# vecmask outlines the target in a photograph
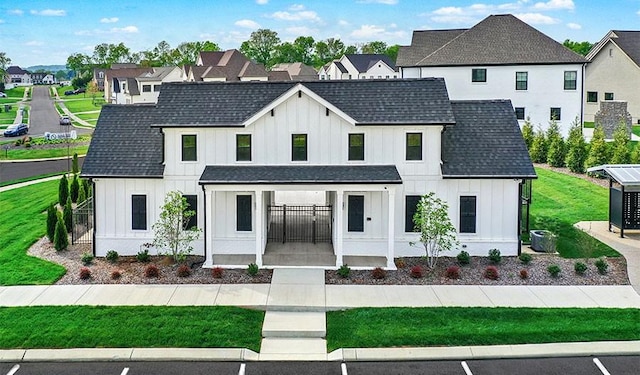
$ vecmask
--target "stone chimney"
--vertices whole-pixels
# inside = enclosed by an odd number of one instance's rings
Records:
[[[609,100],[604,101],[600,101],[600,110],[595,114],[595,118],[594,120],[595,124],[600,124],[603,128],[606,139],[613,139],[613,134],[615,130],[621,122],[625,122],[629,136],[632,130],[632,118],[627,109],[627,101]]]

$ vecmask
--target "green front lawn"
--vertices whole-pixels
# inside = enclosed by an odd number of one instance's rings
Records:
[[[55,88],[57,91],[60,98],[65,98],[64,92],[67,91],[72,91],[74,90],[73,86],[56,86]],[[71,97],[70,95],[69,97]]]
[[[640,309],[566,308],[441,308],[361,308],[343,311],[327,312],[327,345],[329,351],[341,348],[376,347],[397,347],[503,345],[539,343],[640,340]]]
[[[583,124],[583,128],[593,128],[595,127],[595,123],[593,122],[586,122],[586,120]]]
[[[8,112],[4,110],[4,106],[2,104],[0,115],[0,124],[6,125],[13,124],[14,121],[17,113],[18,107],[18,105],[14,104],[13,104],[11,109]]]
[[[14,98],[20,100],[24,99],[23,98],[24,94],[26,88],[23,86],[20,86],[7,90],[4,91],[8,98]]]
[[[60,176],[65,173],[63,172],[59,172],[55,173],[49,173],[41,175],[28,177],[20,179],[13,180],[2,182],[0,182],[0,187],[2,187],[16,184],[24,182],[32,181],[46,178],[54,176]]]
[[[7,151],[1,149],[0,160],[11,160],[34,159],[38,159],[62,157],[73,156],[74,152],[80,155],[86,155],[89,145],[83,145],[75,146],[71,145],[68,150],[64,145],[59,148],[45,149],[38,149],[22,147],[18,149],[11,149]]]
[[[228,348],[248,348],[257,352],[260,348],[261,338],[261,331],[264,315],[262,311],[220,306],[212,307],[191,306],[185,307],[145,306],[116,307],[68,306],[46,306],[44,307],[18,307],[0,308],[0,348],[80,348],[113,347],[119,348],[142,347]]]
[[[101,96],[95,100],[95,105],[93,104],[92,99],[89,95],[85,94],[79,94],[72,96],[68,97],[64,102],[64,104],[70,112],[74,113],[100,110],[102,105],[101,105],[104,101]]]
[[[67,272],[64,267],[27,255],[26,250],[46,233],[46,210],[49,205],[57,201],[58,187],[59,181],[55,180],[27,186],[22,188],[0,192],[0,224],[0,281],[0,285],[39,284],[52,284]]]
[[[633,125],[632,130],[633,134],[635,134],[635,135],[640,137],[640,125]]]
[[[531,214],[531,229],[541,229],[550,230],[557,235],[557,249],[561,256],[567,258],[591,258],[603,256],[609,256],[616,257],[621,255],[608,246],[598,241],[590,241],[591,237],[572,226],[579,221],[608,221],[608,190],[582,179],[541,168],[535,168],[539,179],[533,180]]]

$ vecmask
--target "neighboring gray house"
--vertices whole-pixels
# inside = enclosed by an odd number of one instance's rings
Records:
[[[391,79],[400,77],[398,69],[389,56],[382,54],[344,54],[341,58],[328,63],[319,70],[318,74],[319,80],[359,79]]]

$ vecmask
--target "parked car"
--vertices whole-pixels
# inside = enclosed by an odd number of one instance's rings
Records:
[[[71,121],[69,117],[70,116],[63,115],[65,116],[61,116],[59,122],[60,125],[71,125]]]
[[[3,133],[5,137],[18,136],[23,135],[28,133],[28,125],[23,123],[19,124],[15,124],[9,125],[5,131]]]
[[[67,96],[71,95],[75,95],[77,93],[73,90],[68,90],[64,92],[64,95]]]
[[[73,93],[77,94],[81,93],[85,93],[86,89],[84,88],[79,88],[73,91],[75,92]]]
[[[7,96],[7,94],[3,92],[0,92],[0,97],[2,97],[6,98]]]

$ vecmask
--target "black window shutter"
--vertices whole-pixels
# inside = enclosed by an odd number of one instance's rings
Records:
[[[418,204],[422,196],[416,195],[409,195],[405,197],[406,204],[405,202],[405,232],[416,232],[415,226],[413,218],[417,210]]]
[[[195,213],[194,215],[190,217],[187,225],[185,229],[190,229],[194,227],[197,227],[197,195],[186,195],[184,196],[188,205],[187,210],[191,210],[196,212]]]
[[[237,231],[252,231],[252,218],[251,195],[237,195],[237,212],[236,219]]]
[[[364,232],[364,196],[358,195],[350,195],[348,198],[348,232]]]
[[[146,195],[132,195],[132,230],[147,230],[146,213]]]
[[[460,233],[476,233],[476,196],[460,196]]]

